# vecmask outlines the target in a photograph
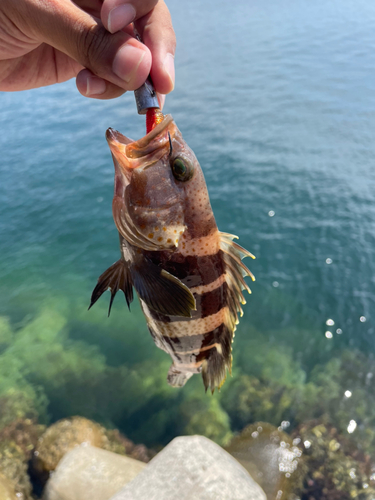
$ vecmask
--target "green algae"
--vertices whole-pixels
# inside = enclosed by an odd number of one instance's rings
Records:
[[[39,437],[46,427],[39,424],[34,420],[24,417],[14,419],[8,424],[2,419],[2,426],[0,429],[0,467],[1,475],[6,478],[8,486],[15,493],[16,497],[24,500],[28,500],[32,498],[32,488],[28,472],[28,465]],[[1,407],[4,416],[4,407],[7,407],[7,401],[4,397]]]
[[[0,353],[10,345],[12,341],[13,337],[13,332],[11,327],[9,318],[0,316]]]
[[[230,420],[228,415],[224,410],[217,398],[208,397],[202,398],[201,393],[201,389],[188,395],[181,405],[180,412],[183,424],[183,434],[193,435],[195,434],[204,435],[223,446],[229,442],[233,434],[230,427]]]
[[[298,441],[298,445],[303,453],[305,472],[303,479],[303,485],[294,489],[294,493],[299,495],[302,500],[308,500],[318,498],[322,500],[373,500],[375,492],[374,462],[369,455],[360,450],[358,444],[341,433],[324,419],[310,421],[301,425],[293,434],[294,442]]]
[[[343,351],[340,355],[308,371],[302,361],[294,356],[293,348],[270,343],[255,331],[250,332],[252,340],[244,342],[234,354],[233,378],[229,376],[221,391],[212,395],[204,393],[200,378],[195,376],[182,391],[169,387],[165,379],[171,361],[164,353],[156,349],[141,320],[141,313],[137,305],[125,325],[123,314],[107,320],[104,305],[88,314],[81,303],[72,303],[56,298],[49,301],[35,314],[13,325],[7,318],[0,318],[0,429],[18,418],[29,418],[45,424],[70,416],[78,415],[95,420],[110,429],[118,429],[135,442],[159,448],[178,434],[203,434],[222,445],[227,444],[234,433],[255,422],[263,421],[278,427],[282,421],[288,422],[288,431],[292,431],[311,418],[324,418],[343,435],[348,435],[348,426],[351,420],[356,421],[356,428],[350,437],[358,442],[359,450],[375,456],[375,395],[371,381],[375,366],[371,357],[357,351]]]
[[[302,452],[291,437],[283,430],[265,422],[257,422],[244,428],[240,434],[234,437],[225,449],[234,456],[258,483],[262,488],[270,500],[292,500],[295,492],[301,492],[304,478],[307,472]]]

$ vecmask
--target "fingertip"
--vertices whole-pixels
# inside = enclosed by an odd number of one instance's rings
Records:
[[[173,91],[175,83],[175,70],[174,59],[174,55],[170,53],[167,53],[166,57],[164,59],[163,69],[165,74],[167,78],[169,78],[170,89],[168,93],[172,91]]]
[[[100,99],[109,99],[113,98],[118,97],[123,94],[125,90],[117,86],[106,80],[96,76],[91,71],[87,69],[83,69],[77,74],[76,81],[76,85],[78,90],[83,96],[91,98]]]
[[[106,85],[105,80],[96,76],[90,71],[86,69],[82,69],[77,75],[76,80],[76,84],[78,89],[81,94],[87,97],[90,97],[94,95],[99,95],[103,94],[106,90]]]
[[[157,93],[157,96],[159,104],[160,110],[163,110],[164,105],[166,97],[164,94]]]
[[[101,19],[104,25],[108,31],[112,34],[119,31],[127,26],[132,23],[136,16],[136,11],[133,5],[129,3],[118,5],[108,9],[108,4],[104,3],[102,8],[101,15]]]
[[[150,73],[151,65],[151,54],[149,50],[145,45],[141,44],[135,40],[125,44],[119,48],[113,61],[112,69],[114,74],[124,82],[127,90],[134,90],[140,87],[145,81]]]
[[[175,74],[174,55],[170,53],[166,53],[163,57],[158,57],[154,54],[152,67],[151,71],[151,75],[155,88],[159,93],[164,94],[168,94],[174,90],[175,82]]]

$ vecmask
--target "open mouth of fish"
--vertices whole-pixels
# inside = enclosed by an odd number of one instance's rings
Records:
[[[139,140],[133,141],[114,129],[110,128],[106,131],[106,138],[114,158],[120,163],[124,165],[126,169],[130,169],[141,168],[146,169],[151,166],[161,158],[169,150],[170,142],[174,137],[176,130],[176,126],[171,115],[166,115],[161,123],[155,126],[156,127]]]

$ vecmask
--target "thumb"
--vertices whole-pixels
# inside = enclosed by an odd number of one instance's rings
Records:
[[[143,84],[149,74],[151,66],[151,53],[147,47],[128,34],[122,31],[111,35],[103,26],[100,21],[86,13],[69,0],[27,0],[27,15],[25,19],[28,31],[35,39],[48,44],[68,55],[97,76],[124,90],[134,90]]]

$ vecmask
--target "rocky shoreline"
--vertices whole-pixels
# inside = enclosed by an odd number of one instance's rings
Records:
[[[254,331],[249,332],[250,339],[237,353],[233,376],[213,398],[203,392],[199,378],[193,379],[183,391],[177,391],[164,383],[170,361],[153,361],[146,349],[137,343],[141,337],[137,317],[129,327],[125,348],[118,356],[118,349],[107,350],[104,332],[93,338],[93,332],[101,320],[93,314],[90,324],[86,316],[70,322],[68,313],[62,314],[56,303],[15,327],[7,318],[0,318],[0,500],[45,500],[53,482],[58,480],[60,467],[78,453],[77,465],[66,469],[65,483],[73,484],[71,473],[82,469],[81,480],[88,473],[84,467],[90,460],[82,457],[84,447],[91,451],[91,470],[109,470],[103,457],[118,465],[110,487],[119,489],[134,468],[141,478],[152,471],[177,436],[205,436],[231,454],[240,468],[262,488],[268,500],[373,500],[375,496],[375,387],[372,382],[375,366],[374,358],[357,350],[345,350],[335,357],[311,365],[295,356],[292,347],[276,346]],[[94,343],[103,340],[106,355],[101,353],[100,347],[77,339],[74,332],[88,331]],[[173,478],[184,464],[183,457],[170,464]],[[120,319],[117,328],[111,329],[123,343],[123,325]],[[82,500],[78,480],[75,494],[71,490],[69,500]],[[208,474],[218,469],[211,467],[202,477],[211,477],[213,485],[220,480]],[[175,497],[182,500],[178,488],[182,480],[175,480]],[[138,461],[135,467],[124,466],[124,459]],[[191,454],[191,463],[200,462],[194,450]],[[131,361],[126,359],[132,344]],[[128,485],[137,485],[136,477]],[[101,491],[104,479],[95,491]]]
[[[225,449],[203,436],[182,436],[174,439],[164,448],[158,452],[140,444],[135,444],[116,430],[110,430],[86,418],[77,416],[60,420],[48,427],[39,424],[33,419],[19,418],[0,429],[0,500],[139,500],[143,499],[174,500],[221,500],[337,500],[372,500],[375,496],[375,465],[369,455],[360,450],[349,440],[339,434],[335,428],[322,420],[310,421],[288,435],[288,421],[277,428],[271,424],[260,422],[247,426],[241,433],[234,437]]]

